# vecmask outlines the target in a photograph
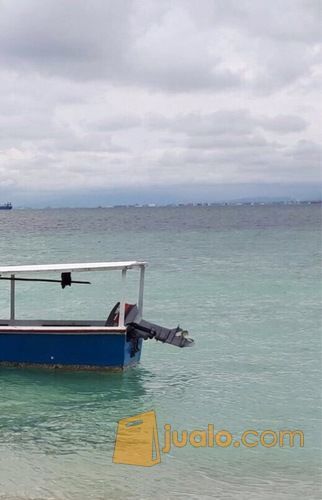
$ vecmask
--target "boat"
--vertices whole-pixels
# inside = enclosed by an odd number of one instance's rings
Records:
[[[146,261],[126,261],[124,262],[107,262],[39,265],[0,266],[0,280],[7,280],[10,287],[8,319],[0,319],[0,366],[57,368],[94,370],[107,369],[123,370],[140,362],[143,342],[150,339],[180,347],[190,347],[195,342],[189,337],[188,332],[178,327],[172,329],[163,327],[143,319],[143,302]],[[60,285],[62,292],[67,287],[78,285],[91,285],[89,281],[73,280],[74,273],[84,273],[88,275],[95,272],[107,273],[112,271],[120,272],[121,290],[119,300],[111,309],[107,317],[94,320],[68,320],[16,319],[16,286],[23,287],[24,282],[56,284]],[[126,303],[126,285],[128,271],[138,271],[138,298],[136,304]]]
[[[0,204],[0,210],[11,210],[13,207],[11,202],[8,202],[4,204]]]

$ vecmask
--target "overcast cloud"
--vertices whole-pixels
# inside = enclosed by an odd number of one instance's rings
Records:
[[[0,0],[0,202],[9,199],[20,204],[92,204],[122,201],[184,201],[206,197],[208,201],[248,195],[264,195],[266,185],[268,195],[318,196],[321,177],[321,85],[322,81],[321,4],[319,0],[168,0],[91,0]]]

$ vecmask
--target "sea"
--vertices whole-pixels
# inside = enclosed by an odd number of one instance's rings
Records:
[[[265,500],[321,499],[321,297],[321,205],[221,206],[181,207],[17,210],[0,212],[0,265],[129,260],[146,260],[148,264],[145,287],[144,318],[168,327],[183,326],[196,341],[194,347],[182,349],[150,340],[144,343],[140,365],[123,373],[85,372],[0,368],[0,500],[176,499]],[[46,318],[105,319],[120,295],[120,272],[86,274],[91,284],[62,289],[57,283],[16,283],[18,318]],[[113,463],[118,421],[151,411],[155,414],[160,446],[160,454],[152,450],[159,463],[152,466]],[[167,453],[163,446],[166,425],[182,439],[184,430],[190,438],[193,431],[207,432],[211,424],[221,440],[211,446],[208,433],[206,445],[201,434],[181,447],[173,445]],[[273,443],[283,430],[301,431],[305,442],[295,439],[293,447]],[[8,317],[9,284],[0,280],[0,317]],[[128,272],[128,301],[136,301],[138,276],[135,270]],[[247,442],[256,444],[250,448],[239,441],[244,431],[253,431]],[[230,435],[241,444],[228,446]]]

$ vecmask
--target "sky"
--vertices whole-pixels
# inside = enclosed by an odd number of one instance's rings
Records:
[[[0,202],[10,201],[19,206],[90,206],[132,203],[211,201],[267,197],[280,198],[315,199],[321,197],[322,53],[322,2],[316,0],[136,0],[0,0]]]

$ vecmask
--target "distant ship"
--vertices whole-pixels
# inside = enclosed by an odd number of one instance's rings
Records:
[[[0,204],[0,210],[11,210],[13,207],[11,202],[8,202],[4,204]]]

